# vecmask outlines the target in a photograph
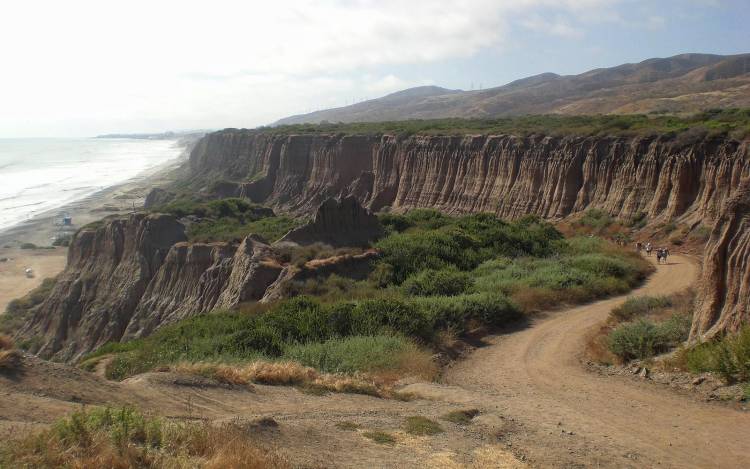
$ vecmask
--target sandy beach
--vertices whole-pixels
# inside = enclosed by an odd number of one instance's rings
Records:
[[[124,183],[109,187],[90,196],[60,208],[43,213],[7,230],[0,232],[0,314],[4,313],[8,303],[12,300],[23,296],[36,287],[46,278],[53,277],[62,271],[65,266],[67,255],[67,248],[63,247],[50,248],[55,237],[62,233],[59,225],[61,212],[65,212],[72,218],[72,226],[64,231],[72,234],[82,226],[111,215],[125,215],[142,207],[146,196],[153,187],[163,186],[174,180],[178,168],[185,160],[186,156],[184,152],[179,158],[142,173]],[[33,243],[38,249],[20,249],[24,243]],[[27,277],[25,271],[29,267],[33,272],[33,278]]]

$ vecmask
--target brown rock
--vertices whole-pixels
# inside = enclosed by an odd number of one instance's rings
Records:
[[[612,215],[627,219],[639,212],[647,213],[649,220],[675,220],[709,225],[727,199],[737,188],[742,174],[749,174],[748,141],[741,142],[727,138],[701,138],[687,146],[671,137],[520,137],[507,135],[453,136],[415,136],[404,138],[390,135],[372,136],[306,135],[281,136],[262,132],[230,129],[206,135],[191,153],[190,164],[194,174],[238,181],[241,195],[285,211],[309,214],[330,197],[354,196],[366,207],[376,211],[385,206],[400,210],[421,207],[435,208],[448,212],[490,212],[505,217],[518,217],[531,213],[550,218],[564,217],[591,208],[603,209]]]
[[[703,270],[690,337],[692,341],[705,340],[726,332],[735,332],[750,319],[749,303],[750,299],[750,179],[746,179],[721,211],[706,247]]]
[[[320,205],[312,222],[291,231],[281,238],[280,242],[291,242],[302,245],[317,243],[323,243],[336,247],[347,246],[367,246],[382,235],[383,231],[377,217],[368,210],[362,207],[355,197],[351,196],[340,200],[330,198]]]
[[[185,240],[184,227],[171,216],[136,214],[126,218],[111,220],[101,226],[81,229],[71,240],[66,268],[59,278],[49,297],[42,303],[32,319],[22,328],[21,336],[41,336],[44,342],[39,352],[40,356],[68,360],[73,359],[123,335],[139,302],[149,283],[161,266],[172,244]]]
[[[171,216],[136,214],[127,219],[114,219],[97,228],[80,230],[72,240],[67,267],[48,298],[39,308],[32,319],[19,333],[23,337],[40,336],[45,339],[39,355],[63,360],[74,360],[108,342],[144,336],[167,324],[217,308],[232,308],[241,302],[260,300],[281,271],[281,267],[269,258],[270,247],[250,235],[239,245],[231,243],[185,243],[184,227]]]

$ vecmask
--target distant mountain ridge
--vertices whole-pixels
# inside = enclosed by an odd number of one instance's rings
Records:
[[[620,114],[662,112],[672,113],[695,112],[711,108],[750,107],[750,54],[725,56],[708,54],[684,54],[666,58],[653,58],[634,64],[624,64],[616,67],[595,69],[578,75],[563,76],[552,73],[545,73],[517,80],[505,85],[478,91],[451,90],[435,86],[427,86],[412,88],[348,106],[288,117],[277,121],[274,125],[329,122],[358,122],[459,117],[464,118],[485,118],[532,114]]]

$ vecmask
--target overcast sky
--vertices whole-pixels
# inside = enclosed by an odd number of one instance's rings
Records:
[[[687,52],[730,54],[750,51],[750,0],[378,0],[210,1],[8,0],[0,3],[0,137],[59,136],[85,136],[111,132],[132,132],[198,128],[253,127],[293,114],[343,105],[417,85],[429,84],[462,89],[497,86],[519,78],[548,71],[565,74]]]

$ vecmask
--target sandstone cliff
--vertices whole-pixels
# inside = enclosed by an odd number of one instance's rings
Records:
[[[691,333],[691,340],[703,340],[725,332],[736,332],[742,324],[750,321],[750,180],[745,180],[735,194],[721,211],[706,248],[703,271]]]
[[[64,360],[74,360],[108,342],[145,335],[166,324],[217,308],[231,308],[242,302],[260,300],[281,271],[281,266],[269,258],[269,247],[249,236],[239,245],[233,243],[191,244],[185,242],[184,226],[170,216],[137,214],[125,219],[111,220],[98,227],[84,228],[76,234],[71,242],[67,266],[48,298],[37,310],[33,318],[19,333],[22,337],[36,337],[42,340],[39,356]]]
[[[67,359],[122,336],[132,315],[148,285],[160,268],[171,246],[177,242],[185,240],[184,227],[170,216],[138,214],[126,219],[114,219],[98,227],[84,228],[73,237],[69,248],[67,266],[59,278],[52,292],[21,332],[23,336],[42,336],[43,343],[38,353],[44,357],[56,356],[61,359]]]
[[[729,197],[736,191],[741,177],[750,175],[749,142],[722,138],[711,138],[688,142],[668,137],[607,137],[415,136],[404,138],[389,135],[375,136],[275,135],[265,132],[228,129],[205,136],[191,154],[190,163],[193,174],[226,180],[224,191],[291,212],[310,213],[327,198],[353,196],[374,212],[388,205],[397,210],[419,207],[433,207],[449,212],[491,212],[503,217],[516,217],[531,213],[550,218],[560,218],[591,208],[599,208],[626,219],[640,212],[646,213],[651,221],[679,219],[688,223],[711,222]]]
[[[355,197],[349,196],[341,200],[331,198],[322,203],[317,211],[313,221],[289,232],[279,242],[291,242],[302,245],[317,243],[324,243],[335,247],[348,246],[367,246],[382,235],[383,231],[377,216],[361,206]]]

